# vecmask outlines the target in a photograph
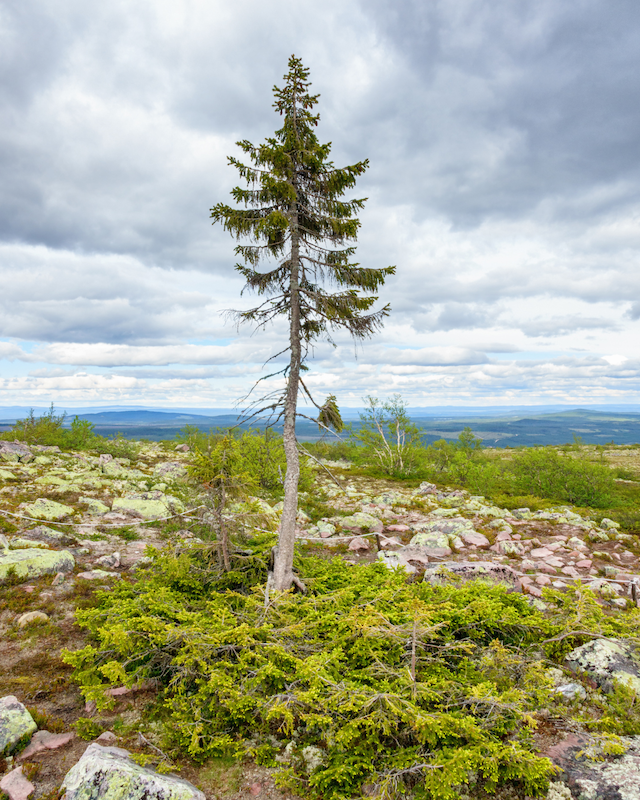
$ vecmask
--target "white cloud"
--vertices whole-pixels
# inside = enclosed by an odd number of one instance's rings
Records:
[[[188,396],[188,404],[228,403],[245,393],[264,361],[286,344],[285,322],[252,336],[222,316],[225,309],[252,306],[233,270],[233,239],[209,222],[210,205],[227,199],[237,177],[226,161],[239,137],[259,142],[280,124],[271,107],[271,85],[279,82],[293,51],[310,67],[314,91],[321,92],[319,139],[333,141],[336,164],[371,158],[371,167],[353,194],[371,197],[362,216],[358,260],[373,267],[396,263],[399,269],[380,294],[394,309],[381,334],[357,349],[339,335],[337,350],[320,343],[309,380],[346,398],[399,391],[424,403],[539,398],[637,398],[640,277],[640,168],[637,161],[640,113],[635,97],[640,55],[640,10],[635,0],[616,0],[616,11],[596,3],[561,4],[548,0],[529,6],[502,0],[431,4],[422,2],[276,0],[268,4],[253,0],[142,0],[134,5],[108,0],[94,7],[78,0],[26,0],[5,5],[0,13],[0,286],[0,403],[50,395],[98,402],[117,397],[137,402]]]

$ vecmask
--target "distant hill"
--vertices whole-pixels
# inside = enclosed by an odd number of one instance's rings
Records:
[[[630,406],[628,410],[614,410],[606,406],[583,408],[550,407],[531,406],[505,409],[497,407],[460,409],[456,407],[418,408],[409,409],[412,421],[423,429],[425,444],[440,439],[455,439],[466,425],[482,438],[486,446],[558,445],[573,441],[574,437],[580,437],[585,444],[602,444],[613,441],[617,444],[640,444],[640,406]],[[76,415],[94,424],[96,432],[104,436],[112,436],[119,432],[129,438],[158,440],[173,438],[188,425],[206,431],[238,425],[238,412],[232,409],[186,410],[137,408],[119,409],[112,408],[98,411],[77,409],[68,414],[68,422]],[[313,423],[302,420],[298,423],[298,437],[304,441],[318,440],[322,434]],[[20,409],[20,414],[6,413],[19,410],[15,407],[0,409],[0,428],[7,429],[15,420],[27,415],[29,410]],[[358,428],[358,409],[344,409],[344,418]],[[262,427],[263,423],[256,421],[251,425],[242,427]],[[37,415],[46,412],[45,408],[34,410]],[[281,431],[281,425],[274,428]]]

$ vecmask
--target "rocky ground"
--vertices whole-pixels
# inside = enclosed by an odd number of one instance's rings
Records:
[[[60,657],[61,648],[76,649],[85,645],[85,634],[74,625],[74,610],[90,602],[94,591],[134,574],[148,547],[192,540],[202,530],[203,502],[185,480],[188,451],[146,442],[127,458],[60,452],[56,449],[1,442],[0,447],[0,510],[5,532],[0,538],[0,719],[1,789],[12,799],[53,797],[67,775],[66,800],[82,795],[80,786],[109,771],[128,782],[161,781],[147,797],[203,797],[191,784],[167,784],[128,758],[122,747],[143,761],[157,755],[137,724],[155,689],[149,685],[116,693],[113,715],[91,725],[94,709],[85,706]],[[583,517],[567,506],[539,512],[500,509],[483,498],[425,483],[409,491],[388,482],[350,476],[347,464],[327,464],[334,477],[320,470],[313,495],[301,496],[298,537],[306,551],[336,554],[352,562],[378,561],[431,581],[480,577],[505,583],[540,605],[545,585],[562,590],[575,582],[591,587],[612,614],[637,604],[640,567],[638,540],[609,519]],[[640,799],[640,737],[629,742],[625,754],[586,764],[581,756],[591,743],[580,733],[556,727],[546,743],[548,754],[564,769],[563,779],[552,786],[550,800],[565,797]],[[613,677],[640,689],[640,674],[635,653],[622,644],[604,641],[576,655],[556,677],[558,692],[580,701],[585,684],[571,679],[571,673],[589,674],[592,686],[612,685]],[[267,769],[221,762],[198,768],[186,765],[180,775],[202,789],[206,797],[281,797]],[[270,527],[278,525],[279,505],[257,500]]]

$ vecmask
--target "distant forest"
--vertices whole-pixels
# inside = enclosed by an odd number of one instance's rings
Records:
[[[494,413],[482,416],[483,409],[469,410],[469,416],[450,413],[435,416],[418,409],[411,413],[411,420],[424,431],[424,443],[429,444],[440,439],[456,439],[464,427],[470,427],[475,435],[481,438],[485,447],[516,447],[536,445],[556,445],[574,442],[576,438],[587,444],[631,444],[640,443],[640,413],[577,409],[535,414],[532,407],[525,413]],[[162,440],[176,438],[188,425],[203,431],[228,428],[238,423],[237,414],[226,410],[221,414],[203,414],[149,410],[125,410],[78,414],[79,418],[92,423],[98,435],[111,436],[120,433],[131,439]],[[323,436],[316,425],[301,419],[297,425],[298,438],[303,441],[315,441]],[[358,429],[359,422],[351,410],[345,416],[354,429]],[[8,430],[16,419],[0,419],[0,430]],[[264,420],[253,421],[240,427],[262,428],[266,424]],[[68,414],[67,425],[73,418],[73,414]],[[282,426],[276,425],[275,430],[280,431]]]

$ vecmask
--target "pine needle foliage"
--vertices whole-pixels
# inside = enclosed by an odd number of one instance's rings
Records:
[[[66,656],[86,697],[104,708],[114,701],[104,693],[108,686],[156,680],[160,687],[158,713],[167,728],[162,747],[176,757],[186,754],[199,761],[220,755],[252,756],[266,763],[280,763],[280,782],[302,796],[335,800],[366,795],[381,798],[410,796],[441,800],[490,794],[505,784],[529,795],[543,795],[554,768],[535,753],[536,712],[557,702],[545,666],[562,660],[566,651],[598,635],[638,637],[640,611],[608,618],[587,589],[568,596],[548,591],[546,615],[531,606],[525,597],[481,582],[440,586],[409,582],[403,572],[391,572],[381,565],[350,566],[338,559],[303,558],[297,564],[309,588],[306,595],[285,594],[264,606],[265,564],[268,540],[244,564],[244,582],[229,583],[229,572],[217,580],[206,579],[206,566],[199,551],[155,554],[152,567],[133,585],[124,582],[103,595],[100,607],[78,612],[78,622],[95,636],[96,643]]]
[[[396,267],[366,268],[353,260],[359,223],[356,213],[363,208],[365,199],[343,199],[369,165],[367,159],[339,169],[329,159],[331,143],[321,144],[315,132],[320,116],[313,111],[319,97],[310,93],[309,71],[295,55],[290,56],[284,88],[274,87],[274,107],[283,119],[283,126],[258,146],[244,139],[237,143],[246,157],[246,163],[230,156],[229,161],[246,184],[231,191],[237,206],[219,203],[211,209],[211,217],[240,241],[234,252],[244,261],[235,266],[246,281],[245,290],[266,298],[253,309],[236,312],[238,322],[248,322],[261,329],[283,315],[289,322],[289,343],[278,355],[289,354],[288,365],[274,375],[286,376],[286,385],[258,402],[259,410],[269,409],[277,420],[284,418],[283,436],[287,461],[284,507],[272,579],[274,589],[285,592],[293,583],[303,588],[292,572],[298,487],[299,461],[295,432],[301,371],[314,343],[322,339],[331,341],[335,331],[347,332],[356,340],[366,339],[379,329],[389,310],[388,304],[374,311],[376,293]],[[321,425],[337,419],[332,406],[317,406]]]

